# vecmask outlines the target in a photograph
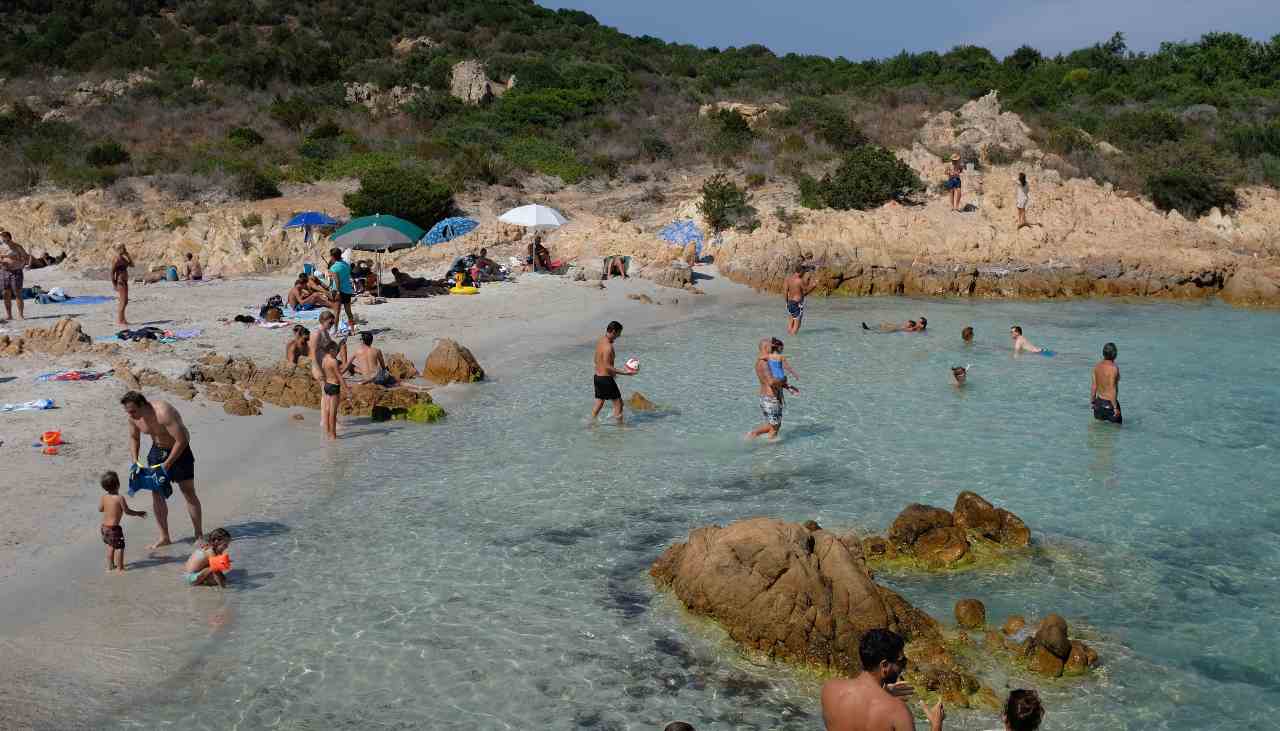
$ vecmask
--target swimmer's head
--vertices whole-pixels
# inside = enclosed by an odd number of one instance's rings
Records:
[[[969,342],[973,340],[974,335],[974,331],[971,326],[967,326],[962,329],[961,335],[964,341]]]
[[[120,486],[119,478],[116,472],[112,471],[107,471],[101,475],[100,484],[104,492],[113,495],[118,493]]]
[[[927,329],[927,319],[922,316],[919,321],[919,326],[921,330]]]
[[[1117,348],[1115,344],[1110,341],[1103,346],[1103,359],[1110,361],[1114,361],[1117,356]]]
[[[224,528],[217,528],[207,534],[206,541],[216,554],[220,554],[226,551],[232,539],[230,533]]]
[[[951,371],[953,379],[957,384],[962,384],[966,381],[967,375],[967,370],[965,367],[951,367]]]
[[[1014,337],[1022,336],[1023,332],[1022,328],[1016,325],[1010,327],[1011,335]]]
[[[623,329],[623,325],[617,321],[611,321],[606,328],[606,335],[611,341],[619,337]]]

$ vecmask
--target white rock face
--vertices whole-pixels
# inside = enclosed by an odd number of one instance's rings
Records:
[[[1009,153],[1037,148],[1030,136],[1030,129],[1016,113],[1001,111],[997,92],[993,90],[982,98],[968,102],[956,112],[945,111],[929,117],[919,134],[919,141],[927,148],[937,154],[942,155],[966,146],[975,150],[983,163],[989,162],[989,150],[998,147]]]
[[[515,76],[511,77],[505,84],[491,80],[487,76],[484,64],[477,60],[466,60],[455,64],[452,68],[450,91],[452,95],[467,104],[475,105],[494,97],[499,97],[515,85]]]

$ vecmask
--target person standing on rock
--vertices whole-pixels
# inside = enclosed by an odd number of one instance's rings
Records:
[[[826,682],[821,690],[821,705],[826,731],[914,731],[914,719],[903,698],[914,694],[911,686],[896,682],[908,663],[904,653],[905,641],[898,634],[886,629],[873,628],[863,634],[859,646],[859,655],[862,672],[852,679],[839,679]],[[932,709],[921,702],[932,731],[942,731],[946,712],[940,700]]]
[[[1098,420],[1118,424],[1124,423],[1118,398],[1118,386],[1120,379],[1120,373],[1115,361],[1117,354],[1116,344],[1108,342],[1103,347],[1103,359],[1094,366],[1092,375],[1091,402],[1094,418]]]
[[[803,263],[797,263],[792,272],[784,282],[784,294],[786,302],[789,320],[787,330],[789,335],[797,334],[802,324],[806,297],[817,287],[810,277],[805,277],[805,267]]]
[[[1025,173],[1019,173],[1017,181],[1015,198],[1016,206],[1016,221],[1018,229],[1031,226],[1026,219],[1026,210],[1029,200],[1029,187]]]
[[[619,369],[615,367],[615,355],[614,343],[621,334],[623,327],[618,321],[612,321],[607,326],[605,335],[598,339],[594,354],[594,375],[593,382],[595,398],[591,418],[594,423],[605,402],[613,403],[612,417],[621,424],[623,416],[623,401],[615,377],[619,375],[634,375],[637,371],[631,368]]]
[[[194,457],[190,445],[190,435],[179,412],[170,404],[164,401],[150,402],[138,391],[128,391],[121,399],[129,424],[131,456],[134,462],[139,464],[140,440],[142,433],[151,436],[152,445],[147,457],[146,466],[162,466],[169,481],[178,485],[186,501],[189,515],[192,522],[195,540],[202,539],[202,505],[195,491],[194,476]],[[153,491],[153,511],[161,534],[159,540],[148,547],[153,549],[172,543],[168,526],[168,509],[165,497],[160,491]]]
[[[961,176],[963,171],[959,154],[952,154],[948,178],[945,184],[950,193],[951,205],[953,212],[960,212],[962,209],[960,204],[962,193],[962,180]]]
[[[2,293],[5,315],[3,322],[12,319],[12,302],[16,299],[18,320],[25,320],[22,292],[23,286],[23,270],[31,261],[31,256],[22,246],[13,241],[12,236],[7,230],[0,233],[0,289]]]
[[[121,243],[116,247],[117,254],[112,266],[111,273],[112,285],[117,294],[117,326],[128,326],[125,310],[128,304],[129,294],[129,268],[135,265],[127,250],[125,244]]]

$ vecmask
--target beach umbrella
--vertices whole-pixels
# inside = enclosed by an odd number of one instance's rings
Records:
[[[306,211],[293,216],[284,226],[285,229],[294,228],[304,228],[304,242],[311,242],[312,227],[331,226],[338,225],[338,221],[321,212],[315,211]]]
[[[529,228],[556,228],[568,222],[557,210],[546,206],[534,204],[519,207],[510,210],[500,216],[499,220],[505,223],[522,226]]]
[[[420,242],[425,245],[431,245],[446,242],[464,235],[475,229],[479,224],[476,220],[463,217],[450,217],[442,220],[435,224],[426,234]]]
[[[390,215],[376,214],[355,219],[335,231],[330,237],[332,242],[337,246],[358,251],[368,251],[377,253],[378,267],[378,294],[381,295],[382,265],[381,254],[413,247],[427,233],[411,222]]]

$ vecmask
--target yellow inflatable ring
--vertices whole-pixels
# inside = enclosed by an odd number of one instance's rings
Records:
[[[478,288],[470,286],[456,286],[449,289],[449,293],[455,295],[471,295],[478,294],[479,290]]]

